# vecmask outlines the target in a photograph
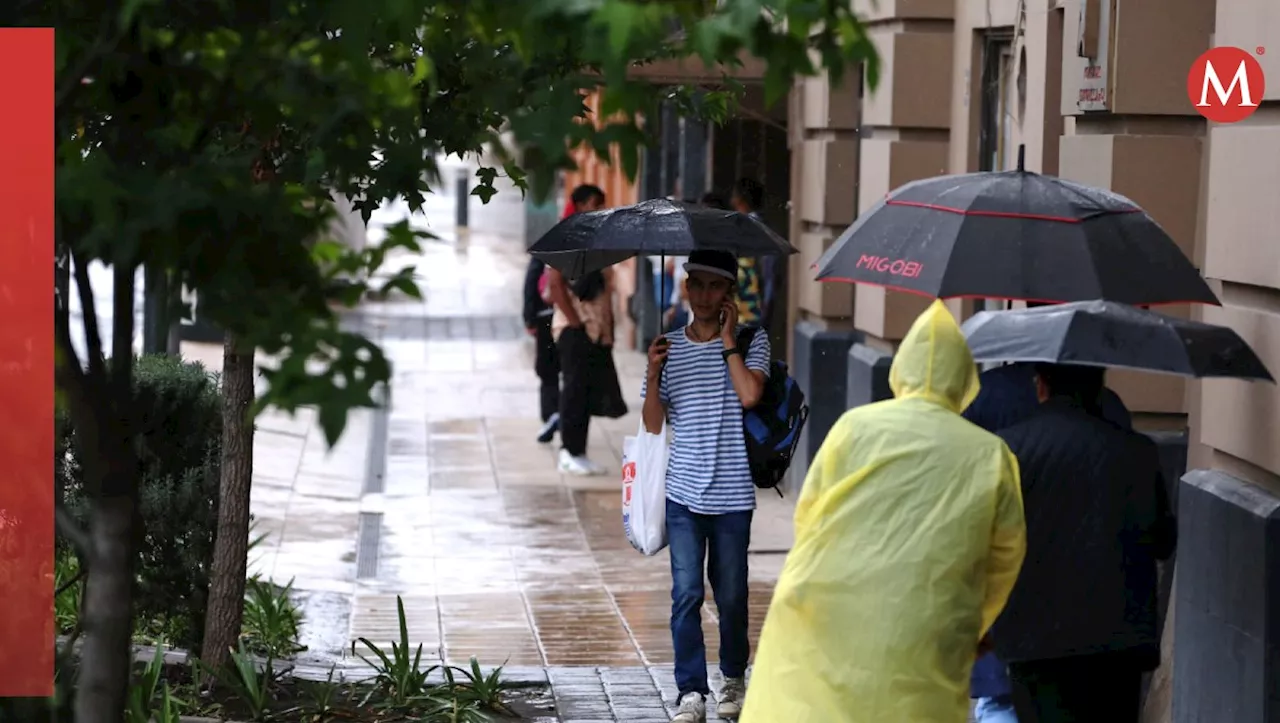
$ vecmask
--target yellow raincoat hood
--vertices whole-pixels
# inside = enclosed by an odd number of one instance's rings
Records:
[[[978,376],[965,340],[949,310],[939,301],[917,319],[896,356],[889,379],[896,399],[851,409],[831,429],[811,464],[795,513],[796,540],[784,566],[762,632],[741,723],[966,723],[969,707],[969,680],[978,642],[1004,606],[1025,553],[1025,533],[1016,460],[1001,440],[958,416],[978,394]]]
[[[980,385],[978,372],[965,338],[949,309],[940,301],[935,301],[917,320],[902,343],[891,366],[889,384],[895,396],[899,399],[917,397],[933,401],[957,413],[963,412],[978,396]]]

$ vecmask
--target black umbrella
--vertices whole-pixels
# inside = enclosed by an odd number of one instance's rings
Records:
[[[759,221],[738,212],[704,207],[666,199],[654,199],[627,206],[576,214],[561,221],[530,247],[530,253],[570,278],[576,278],[607,267],[637,255],[686,255],[695,250],[722,250],[746,257],[794,254],[797,250]]]
[[[984,311],[973,316],[962,327],[976,362],[1042,362],[1137,369],[1196,377],[1229,377],[1275,381],[1267,369],[1247,343],[1233,329],[1163,315],[1115,302],[1096,300],[1009,311]]]
[[[905,184],[863,215],[839,237],[815,265],[817,280],[873,284],[939,298],[993,298],[1049,302],[1066,302],[1102,298],[1137,305],[1180,303],[1219,303],[1194,266],[1161,227],[1133,201],[1113,192],[1023,170],[1021,148],[1018,170],[934,177]]]

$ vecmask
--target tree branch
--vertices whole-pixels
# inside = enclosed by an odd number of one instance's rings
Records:
[[[85,568],[81,568],[71,580],[65,582],[55,590],[55,598],[60,596],[79,582],[85,577],[87,571]]]

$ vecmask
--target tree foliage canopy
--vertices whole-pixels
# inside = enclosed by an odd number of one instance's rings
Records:
[[[388,376],[387,363],[374,344],[338,328],[328,289],[333,275],[379,266],[389,248],[417,243],[406,224],[394,229],[385,245],[349,254],[323,238],[332,214],[331,194],[345,194],[367,216],[384,201],[403,196],[415,210],[439,180],[436,159],[443,154],[478,154],[485,148],[503,167],[480,169],[475,193],[487,201],[498,173],[538,180],[531,192],[547,195],[553,174],[541,172],[572,167],[570,148],[585,143],[603,154],[616,145],[628,173],[635,174],[645,135],[641,121],[667,91],[627,78],[633,64],[664,58],[698,58],[709,64],[734,65],[744,53],[767,60],[767,91],[774,100],[784,95],[793,78],[827,69],[835,78],[864,62],[875,79],[875,55],[847,3],[828,0],[525,0],[61,0],[27,5],[23,25],[50,23],[58,27],[58,238],[81,264],[97,259],[121,269],[155,264],[195,291],[215,323],[283,360],[271,374],[264,401],[287,409],[318,404],[331,441],[341,432],[348,408],[370,404],[370,389]],[[602,89],[607,125],[584,123],[583,92]],[[732,88],[708,95],[688,111],[722,116],[731,106]],[[88,375],[76,375],[69,358],[60,385],[93,394],[95,359]],[[389,283],[412,293],[412,280],[402,275]]]
[[[56,240],[74,260],[88,356],[77,359],[65,306],[56,317],[57,386],[76,425],[91,512],[89,533],[60,523],[88,563],[82,657],[75,712],[81,723],[120,721],[128,680],[140,421],[130,409],[133,358],[121,353],[134,339],[134,272],[141,266],[195,292],[204,315],[242,344],[264,350],[274,359],[260,403],[290,410],[314,404],[330,444],[341,435],[349,409],[372,405],[371,391],[391,373],[377,345],[340,327],[334,302],[355,303],[370,281],[335,292],[335,279],[369,276],[395,247],[416,248],[419,239],[406,222],[390,229],[385,242],[354,251],[329,238],[336,196],[346,197],[367,217],[383,203],[402,197],[416,211],[440,179],[437,159],[450,154],[494,159],[496,167],[479,169],[475,194],[487,200],[500,173],[542,198],[551,192],[555,170],[573,167],[571,149],[586,145],[605,158],[613,148],[633,177],[646,136],[643,118],[655,117],[660,99],[680,100],[684,111],[722,120],[734,107],[734,83],[704,94],[657,87],[628,77],[633,65],[665,59],[700,60],[710,66],[734,66],[745,55],[764,60],[766,98],[778,101],[797,76],[864,72],[875,87],[876,56],[847,0],[10,0],[0,12],[7,25],[56,27]],[[100,329],[87,267],[96,260],[114,269],[112,328]],[[588,122],[583,93],[599,90],[606,123]],[[416,295],[411,268],[384,283]]]

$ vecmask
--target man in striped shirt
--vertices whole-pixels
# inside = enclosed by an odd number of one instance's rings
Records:
[[[719,697],[718,714],[726,719],[738,716],[745,693],[744,679],[750,652],[748,638],[748,551],[751,523],[756,501],[743,432],[743,410],[759,403],[770,362],[768,334],[758,332],[747,349],[738,349],[738,310],[734,298],[738,260],[728,252],[694,251],[684,266],[686,291],[694,320],[687,326],[655,340],[649,350],[648,371],[642,392],[644,425],[652,433],[660,433],[665,418],[674,430],[666,478],[666,520],[673,581],[671,626],[680,706],[673,723],[703,723],[709,687],[700,612],[705,598],[704,575],[710,579],[719,617],[720,667],[726,681]],[[656,385],[658,394],[647,394]]]

